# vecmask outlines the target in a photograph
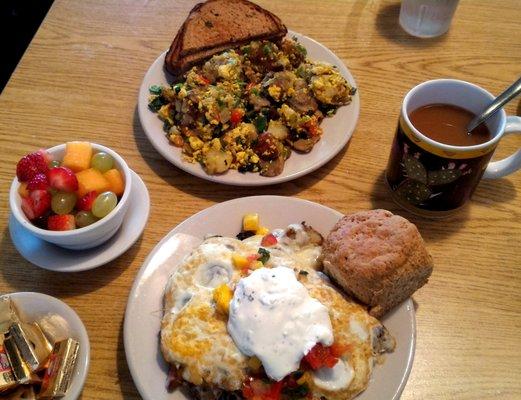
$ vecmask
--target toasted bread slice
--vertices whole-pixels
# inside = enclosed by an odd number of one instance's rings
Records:
[[[286,28],[278,17],[266,10],[246,0],[208,0],[207,2],[198,4],[194,7],[178,32],[165,58],[165,65],[168,71],[176,75],[182,73],[201,61],[223,50],[240,46],[253,40],[280,40],[287,32]]]

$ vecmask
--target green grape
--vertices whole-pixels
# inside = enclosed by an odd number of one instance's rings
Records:
[[[92,214],[97,217],[102,218],[109,214],[117,205],[117,196],[112,191],[104,192],[97,196],[93,203],[92,208]]]
[[[62,215],[65,214],[69,214],[74,208],[77,200],[76,193],[58,192],[52,196],[51,204],[51,208],[54,213]]]
[[[60,166],[61,162],[57,160],[53,160],[48,163],[48,165],[49,169],[53,169],[52,168]]]
[[[95,154],[94,154],[91,160],[91,167],[100,171],[101,172],[105,172],[113,168],[114,162],[113,157],[108,154],[104,152],[99,152]]]
[[[87,211],[79,211],[76,215],[75,217],[76,225],[80,228],[87,226],[92,224],[98,220],[91,212]]]

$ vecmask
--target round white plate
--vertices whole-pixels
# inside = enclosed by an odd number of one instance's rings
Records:
[[[299,154],[294,151],[285,164],[282,174],[275,177],[264,177],[256,173],[242,174],[235,170],[231,170],[221,175],[208,175],[198,163],[189,163],[182,160],[181,150],[170,144],[163,130],[163,122],[148,108],[149,88],[153,85],[167,84],[173,80],[171,75],[163,69],[165,52],[156,59],[147,72],[140,88],[138,103],[138,109],[140,121],[146,135],[156,150],[169,161],[179,168],[191,174],[207,180],[225,184],[241,186],[258,186],[275,184],[292,180],[314,171],[328,162],[345,146],[351,137],[359,117],[360,102],[358,91],[353,97],[351,104],[339,108],[334,116],[323,120],[321,125],[324,132],[321,139],[309,154]],[[290,31],[287,36],[296,36],[299,42],[307,48],[309,59],[324,61],[337,66],[340,72],[349,82],[352,86],[357,87],[354,78],[341,60],[330,50],[316,41],[306,36]]]
[[[341,218],[342,214],[334,210],[318,204],[295,198],[275,196],[255,196],[236,199],[215,205],[196,214],[181,223],[162,239],[146,259],[135,280],[128,300],[124,325],[124,342],[127,361],[134,381],[142,397],[146,400],[183,400],[188,399],[180,392],[167,393],[166,386],[168,368],[159,349],[159,333],[162,314],[163,292],[168,279],[175,267],[184,256],[190,253],[193,247],[199,244],[204,236],[210,233],[234,237],[240,231],[242,218],[246,213],[255,212],[259,214],[263,225],[272,229],[285,227],[291,223],[304,221],[326,236],[336,222]],[[363,400],[398,400],[405,385],[412,366],[415,344],[415,317],[413,304],[410,298],[384,318],[383,322],[397,341],[396,351],[386,356],[385,364],[376,366],[368,389],[356,399]]]
[[[150,208],[150,200],[148,191],[143,181],[135,172],[131,170],[132,180],[132,190],[129,208],[120,229],[108,241],[97,247],[85,250],[71,250],[60,247],[36,237],[20,224],[11,213],[9,220],[9,231],[14,246],[23,257],[30,262],[45,269],[61,272],[77,272],[92,269],[108,263],[122,254],[130,248],[140,236],[147,222]]]
[[[74,310],[59,299],[44,294],[32,292],[16,292],[8,295],[14,302],[26,321],[31,322],[45,316],[50,313],[59,315],[67,322],[69,330],[70,337],[79,342],[79,349],[76,364],[71,382],[67,393],[61,400],[75,400],[80,397],[88,372],[90,360],[90,345],[88,335],[84,325]]]

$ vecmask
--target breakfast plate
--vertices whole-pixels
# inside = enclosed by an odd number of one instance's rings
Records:
[[[120,228],[113,237],[101,245],[87,250],[69,250],[45,241],[33,235],[15,219],[11,213],[9,220],[9,230],[12,241],[19,253],[28,261],[44,269],[61,272],[77,272],[92,269],[105,264],[118,257],[130,248],[140,236],[147,222],[150,208],[150,201],[148,191],[143,181],[135,172],[131,171],[132,181],[132,191],[130,195],[130,205]]]
[[[163,238],[148,256],[135,279],[127,305],[124,326],[124,338],[125,352],[132,377],[142,397],[146,400],[183,400],[189,398],[179,391],[169,393],[166,389],[168,367],[159,349],[159,335],[162,312],[164,287],[173,271],[171,265],[176,265],[209,234],[216,234],[233,237],[240,231],[243,216],[248,213],[255,212],[259,214],[263,224],[271,229],[282,227],[304,220],[320,233],[327,234],[342,215],[333,209],[301,199],[276,196],[256,196],[237,199],[215,205],[198,213],[187,219],[172,230]],[[396,340],[397,344],[395,351],[387,355],[383,364],[375,367],[369,386],[357,399],[364,400],[398,400],[411,370],[414,355],[416,330],[413,301],[409,299],[385,316],[382,321]]]
[[[78,316],[75,311],[66,304],[58,299],[41,293],[31,292],[16,292],[8,295],[15,303],[19,312],[25,321],[32,321],[37,320],[49,314],[57,315],[63,318],[68,335],[79,343],[79,349],[75,368],[70,385],[65,396],[60,399],[65,400],[77,400],[80,396],[89,370],[90,356],[90,345],[88,335],[85,326]]]
[[[241,186],[258,186],[275,184],[295,179],[314,171],[328,162],[343,149],[348,142],[352,135],[359,117],[360,101],[358,92],[352,96],[352,101],[349,105],[340,107],[334,116],[324,119],[321,124],[324,133],[321,139],[314,147],[310,153],[304,154],[293,152],[285,164],[283,172],[279,175],[274,177],[266,177],[251,173],[244,174],[234,170],[230,170],[221,175],[208,175],[199,164],[190,163],[183,160],[180,149],[170,144],[163,130],[163,123],[154,112],[148,108],[149,88],[153,85],[162,85],[172,82],[172,76],[163,68],[166,51],[156,59],[148,70],[140,87],[138,103],[138,111],[141,124],[146,135],[153,146],[160,154],[177,167],[195,176],[218,183]],[[288,37],[296,37],[301,44],[306,48],[310,59],[324,61],[338,67],[339,71],[352,86],[356,87],[355,80],[350,72],[338,56],[322,44],[306,36],[293,32],[289,32]]]

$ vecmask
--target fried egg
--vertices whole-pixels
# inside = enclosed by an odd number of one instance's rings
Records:
[[[258,253],[263,236],[256,235],[242,241],[233,238],[221,237],[208,238],[176,267],[166,286],[164,296],[164,315],[162,320],[160,346],[164,357],[184,383],[200,388],[210,398],[217,398],[223,392],[235,392],[238,398],[243,384],[252,373],[251,358],[241,352],[228,331],[228,316],[218,310],[213,294],[215,289],[225,283],[233,290],[251,271],[235,267],[234,259],[238,256],[247,257]],[[308,371],[299,380],[299,384],[306,383],[314,399],[343,400],[353,398],[367,387],[375,361],[379,354],[394,349],[394,340],[380,322],[368,314],[365,309],[334,287],[320,270],[322,262],[321,236],[304,224],[293,224],[283,230],[276,230],[271,233],[278,239],[276,244],[265,248],[271,255],[262,268],[289,268],[311,297],[327,308],[335,342],[347,344],[348,350],[333,368],[323,368],[316,371]]]

